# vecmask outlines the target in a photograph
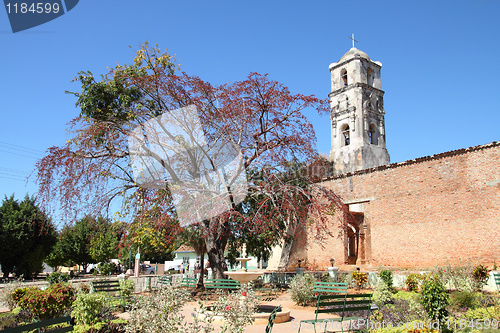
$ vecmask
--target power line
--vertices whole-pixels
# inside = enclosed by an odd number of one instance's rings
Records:
[[[0,145],[2,146],[6,146],[6,148],[14,149],[20,149],[25,151],[28,152],[39,154],[44,155],[42,154],[46,154],[44,152],[39,150],[24,146],[13,144],[4,141],[0,141]],[[12,147],[14,148],[11,148]]]
[[[7,177],[0,175],[0,178],[12,180],[16,181],[31,182],[33,181],[28,180],[25,178],[15,178]]]
[[[13,173],[28,175],[30,174],[30,172],[22,171],[22,170],[6,168],[0,167],[0,170],[3,171]]]
[[[13,152],[2,150],[0,148],[0,152],[2,152],[6,153],[20,156],[25,157],[37,159],[39,159],[42,157],[38,156],[39,157],[35,156],[24,155],[22,154]]]

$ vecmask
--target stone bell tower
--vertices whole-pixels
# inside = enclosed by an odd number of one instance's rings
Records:
[[[391,163],[386,146],[383,98],[384,93],[381,89],[381,79],[380,72],[382,64],[377,61],[372,61],[367,54],[353,47],[346,53],[342,57],[338,62],[330,64],[329,68],[331,73],[331,91],[329,95],[331,106],[331,138],[332,146],[330,154],[330,159],[333,163],[334,174],[336,175],[379,166]]]

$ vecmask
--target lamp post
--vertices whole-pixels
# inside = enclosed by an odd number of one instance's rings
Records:
[[[330,259],[331,267],[328,267],[328,271],[331,278],[336,282],[337,280],[337,276],[338,268],[333,266],[335,261],[333,258]]]

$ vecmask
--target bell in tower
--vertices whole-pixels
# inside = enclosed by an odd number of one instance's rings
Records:
[[[382,64],[377,61],[372,61],[367,54],[353,47],[336,63],[332,63],[329,67],[331,75],[331,91],[329,95],[331,106],[331,147],[330,158],[333,163],[335,175],[371,168],[390,163],[390,158],[386,148],[383,97],[384,93],[381,89],[381,83],[380,72]]]

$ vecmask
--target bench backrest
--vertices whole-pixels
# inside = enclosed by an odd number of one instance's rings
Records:
[[[371,300],[372,294],[357,294],[337,293],[339,294],[318,295],[317,307],[315,311],[316,317],[321,313],[326,313],[338,315],[343,319],[354,315],[354,312],[366,311],[366,318],[368,318],[371,307]]]
[[[95,292],[106,292],[111,293],[115,292],[120,293],[121,291],[119,281],[115,280],[111,280],[107,281],[93,281],[91,282],[92,288]]]
[[[348,284],[346,283],[321,282],[315,282],[313,290],[314,293],[345,293],[347,292]]]
[[[324,295],[320,294],[317,297],[317,303],[315,313],[317,318],[318,314],[325,313],[337,315],[341,317],[343,316],[346,298],[347,293],[339,293],[335,294]]]
[[[240,288],[240,284],[238,281],[230,279],[206,279],[204,283],[205,288],[211,288],[232,289],[238,289]]]
[[[500,273],[495,273],[497,272],[493,273],[493,277],[496,285],[499,290],[500,288]]]
[[[5,333],[20,333],[46,327],[57,324],[68,323],[69,326],[52,330],[50,331],[56,333],[61,333],[73,331],[73,327],[70,322],[71,322],[71,317],[68,316],[46,320],[12,328],[5,329],[0,331],[0,332]]]
[[[181,286],[186,287],[196,287],[197,283],[198,280],[195,278],[191,278],[185,277],[182,279]]]
[[[157,281],[158,283],[165,284],[170,284],[172,280],[172,277],[170,276],[160,276]]]

